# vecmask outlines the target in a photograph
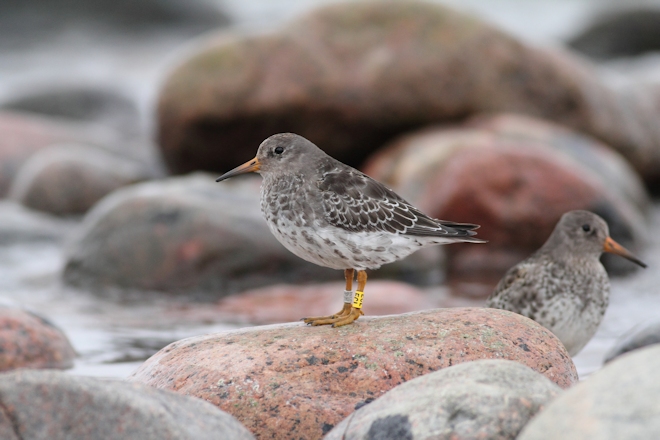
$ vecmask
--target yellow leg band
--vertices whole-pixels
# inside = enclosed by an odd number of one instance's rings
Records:
[[[363,308],[362,307],[364,293],[361,291],[356,291],[353,300],[352,307],[359,309]]]

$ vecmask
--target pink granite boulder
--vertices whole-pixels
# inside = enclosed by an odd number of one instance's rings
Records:
[[[544,328],[522,316],[499,310],[475,308],[438,309],[384,317],[363,317],[352,325],[339,328],[323,327],[308,327],[301,323],[256,327],[190,338],[170,344],[145,362],[129,379],[207,400],[234,416],[259,438],[319,438],[362,404],[377,398],[394,387],[413,378],[453,365],[479,359],[507,359],[519,362],[542,374],[564,389],[578,382],[575,367],[560,341]]]
[[[0,306],[0,371],[4,371],[22,368],[41,369],[67,369],[72,367],[76,354],[67,337],[61,330],[45,319],[37,315],[16,307]]]
[[[656,115],[643,99],[609,87],[588,62],[563,52],[533,48],[476,18],[431,2],[347,2],[324,6],[286,25],[278,32],[253,36],[210,38],[168,75],[160,93],[158,109],[158,138],[165,162],[175,174],[200,169],[223,171],[250,159],[261,141],[274,133],[289,131],[305,136],[340,161],[356,166],[388,140],[412,130],[438,122],[455,121],[483,111],[509,111],[549,119],[601,139],[625,155],[646,178],[660,175],[660,135]]]
[[[451,275],[461,277],[477,275],[498,279],[509,268],[539,248],[545,241],[563,213],[576,209],[592,210],[608,221],[613,238],[628,248],[638,250],[644,245],[647,231],[646,215],[649,205],[649,197],[638,175],[620,155],[593,139],[554,124],[527,117],[512,115],[484,115],[459,126],[430,128],[401,138],[371,157],[364,169],[367,174],[393,187],[397,192],[433,217],[480,224],[479,235],[490,242],[485,246],[451,245],[443,248],[449,253],[448,266]],[[634,265],[612,259],[611,264],[628,271]]]

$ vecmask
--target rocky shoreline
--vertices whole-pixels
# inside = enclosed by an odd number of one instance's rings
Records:
[[[130,95],[80,86],[57,90],[36,90],[0,101],[0,193],[2,201],[0,244],[3,248],[50,241],[64,250],[53,288],[61,289],[60,302],[74,290],[100,307],[128,308],[158,300],[167,305],[135,319],[170,327],[182,322],[235,322],[248,327],[161,343],[127,380],[110,381],[65,374],[76,361],[76,350],[65,334],[42,313],[34,314],[19,304],[1,304],[0,321],[0,437],[10,439],[106,438],[459,439],[660,438],[657,406],[660,327],[655,322],[624,337],[610,353],[604,367],[580,383],[574,363],[559,340],[547,330],[521,315],[480,307],[501,274],[543,244],[560,215],[572,209],[589,209],[607,220],[613,239],[636,253],[643,253],[652,232],[649,221],[660,180],[660,88],[657,83],[625,80],[614,86],[598,65],[568,48],[537,48],[469,14],[434,3],[389,1],[334,4],[317,8],[277,30],[253,34],[227,32],[228,17],[199,5],[185,16],[186,29],[216,29],[190,45],[165,72],[154,113],[157,144],[153,146]],[[249,159],[264,137],[289,130],[306,136],[330,154],[388,185],[433,217],[476,223],[489,245],[434,248],[383,268],[369,285],[367,315],[340,329],[311,327],[294,321],[306,315],[332,313],[341,299],[337,272],[312,265],[292,255],[269,233],[259,210],[259,180],[249,178],[219,185],[212,180],[219,174]],[[603,261],[611,276],[633,273],[634,267],[622,260]]]

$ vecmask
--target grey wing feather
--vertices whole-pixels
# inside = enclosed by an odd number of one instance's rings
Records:
[[[352,232],[367,231],[373,232],[380,231],[419,236],[459,237],[469,241],[483,241],[472,237],[477,225],[441,221],[428,217],[385,186],[356,170],[336,168],[323,174],[317,185],[321,192],[321,199],[326,221],[335,226]]]

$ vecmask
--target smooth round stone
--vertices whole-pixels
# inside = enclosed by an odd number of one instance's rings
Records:
[[[363,404],[377,398],[403,382],[454,365],[482,359],[506,359],[518,362],[541,374],[564,389],[577,383],[577,373],[568,353],[556,337],[535,322],[516,314],[500,310],[479,308],[451,308],[380,317],[362,317],[351,325],[335,328],[326,326],[310,327],[297,323],[255,327],[185,339],[169,345],[147,360],[128,380],[202,398],[232,414],[258,437],[282,439],[297,438],[319,438]]]
[[[529,420],[563,391],[546,377],[519,363],[505,360],[476,360],[450,367],[418,377],[396,387],[374,401],[359,408],[325,436],[323,440],[360,439],[368,440],[376,438],[416,440],[438,438],[457,439],[514,439]]]
[[[214,439],[251,440],[255,437],[234,418],[204,401],[138,384],[69,375],[57,372],[24,370],[0,375],[0,435],[3,439],[60,440],[72,439],[145,440],[179,439],[183,440]]]
[[[599,439],[604,440],[631,440],[660,438],[660,378],[658,374],[660,367],[660,345],[655,345],[626,354],[613,361],[557,398],[525,427],[517,440],[545,440],[565,438],[575,440]]]

